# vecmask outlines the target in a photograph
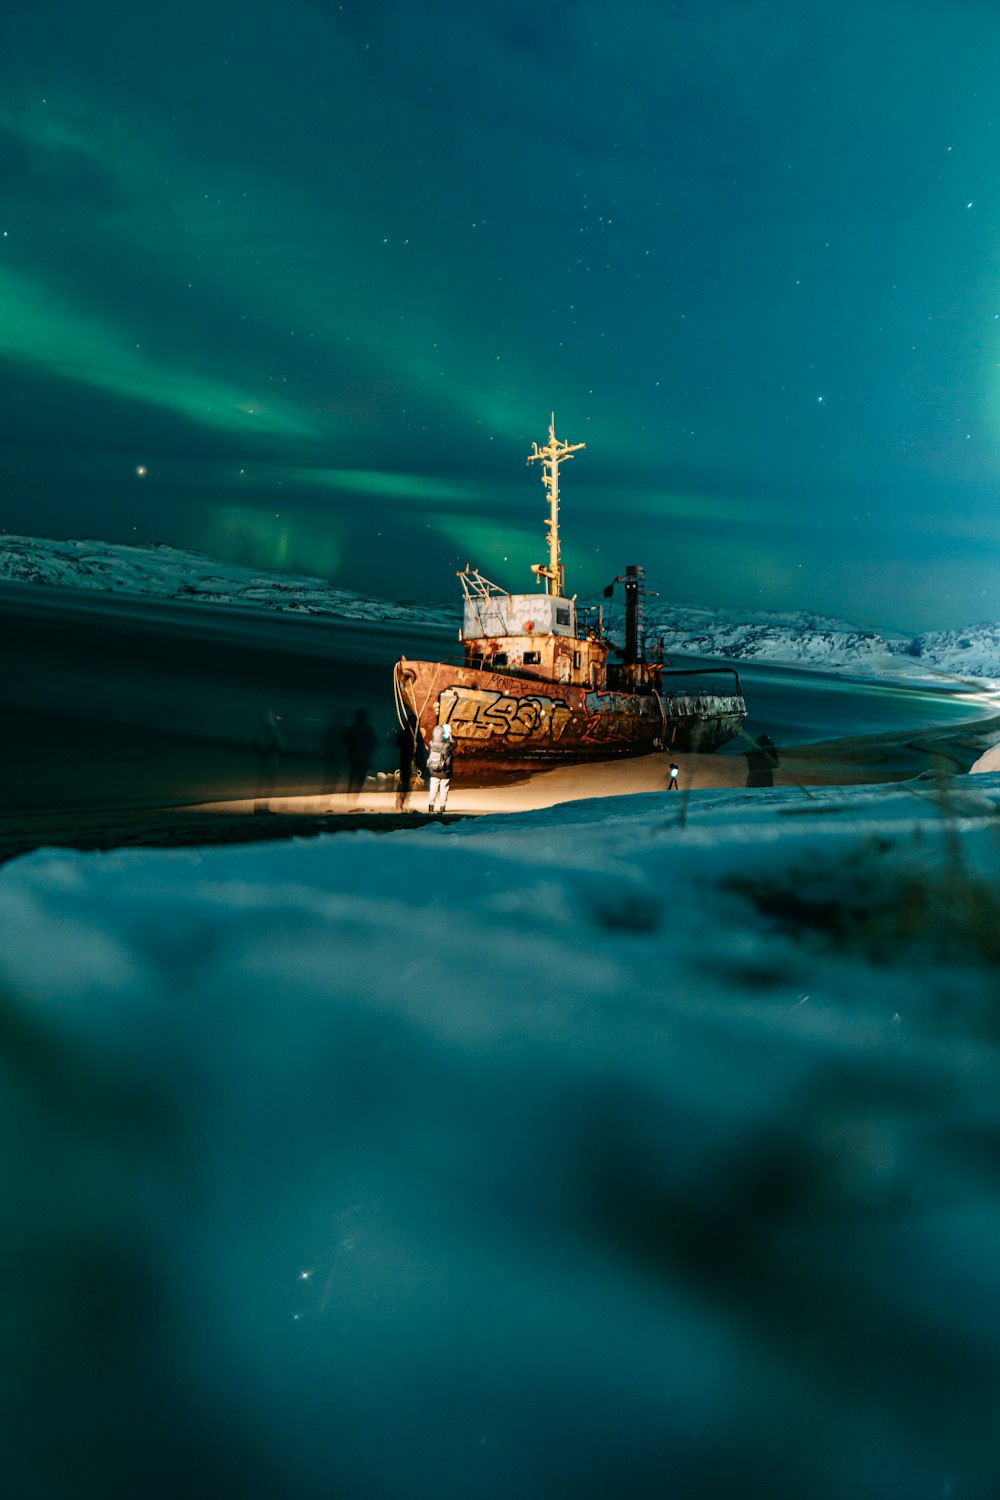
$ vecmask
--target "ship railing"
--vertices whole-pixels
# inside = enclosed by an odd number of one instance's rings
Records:
[[[489,580],[477,570],[468,566],[457,574],[461,584],[465,598],[469,601],[483,600],[498,596],[507,598],[511,597],[510,593],[501,586],[494,583]]]
[[[735,669],[727,667],[712,668],[708,667],[682,668],[672,669],[661,664],[656,664],[656,670],[660,671],[663,694],[678,693],[678,687],[673,685],[683,683],[688,696],[703,694],[705,690],[697,686],[703,678],[729,677],[734,685],[725,695],[742,697],[742,689],[738,673]],[[713,681],[709,692],[719,695],[720,691]]]
[[[738,673],[733,668],[698,668],[694,669],[668,669],[661,672],[660,698],[665,719],[713,716],[737,713],[745,716],[746,709]],[[730,679],[724,688],[719,681],[720,677]]]
[[[713,717],[736,713],[745,714],[745,703],[741,694],[709,694],[698,696],[664,694],[659,698],[665,719],[681,719],[695,717]]]

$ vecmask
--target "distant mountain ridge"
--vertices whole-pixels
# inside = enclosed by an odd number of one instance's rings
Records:
[[[937,670],[972,677],[1000,677],[1000,624],[993,622],[982,622],[965,628],[926,633],[910,640],[902,648],[907,655]]]
[[[209,556],[162,545],[142,546],[89,541],[63,541],[0,535],[0,580],[289,612],[335,618],[455,627],[460,617],[459,601],[436,603],[372,600],[319,579],[219,562]],[[1000,624],[985,622],[957,630],[931,631],[914,637],[891,636],[807,611],[786,612],[713,610],[678,604],[648,605],[646,629],[652,639],[663,638],[665,655],[722,657],[731,660],[852,670],[866,675],[940,673],[971,679],[1000,680]]]
[[[831,618],[805,611],[791,612],[762,612],[713,611],[670,605],[647,610],[647,631],[654,637],[662,636],[667,654],[688,655],[721,655],[735,661],[768,661],[830,667],[863,667],[872,671],[900,652],[904,642]]]
[[[813,612],[745,612],[700,610],[687,607],[667,606],[647,611],[647,625],[651,634],[663,636],[666,652],[681,655],[721,655],[729,659],[832,668],[848,668],[867,673],[912,670],[979,679],[1000,680],[1000,623],[985,622],[960,629],[926,632],[915,637],[887,635]]]
[[[267,609],[355,620],[398,620],[422,624],[451,623],[445,607],[406,601],[395,602],[372,600],[319,579],[250,568],[160,544],[145,546],[88,541],[63,541],[0,535],[0,580],[259,609]]]

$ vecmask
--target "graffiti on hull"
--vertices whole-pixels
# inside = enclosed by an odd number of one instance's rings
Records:
[[[519,745],[527,740],[556,744],[561,740],[573,717],[572,710],[565,701],[541,694],[516,696],[499,691],[464,686],[448,688],[441,692],[439,703],[439,723],[450,725],[457,741],[468,740],[484,741],[499,739]]]
[[[661,717],[657,701],[645,695],[590,691],[586,694],[585,703],[587,718],[585,738],[593,742],[612,742],[646,740],[660,733]]]
[[[556,746],[576,723],[567,740],[583,744],[622,744],[654,739],[661,732],[661,720],[656,700],[640,695],[592,691],[581,697],[576,716],[566,699],[541,693],[518,694],[503,691],[501,687],[482,688],[465,685],[446,688],[439,697],[439,722],[449,724],[457,741],[500,742],[512,746]]]

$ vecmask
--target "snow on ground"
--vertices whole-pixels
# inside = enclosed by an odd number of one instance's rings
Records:
[[[994,1496],[999,1457],[995,1402],[1000,1375],[1000,1114],[997,997],[1000,776],[862,788],[737,790],[599,800],[398,833],[166,853],[37,851],[0,869],[0,1023],[3,1027],[5,1488],[10,1495],[317,1497],[758,1497],[821,1500]]]

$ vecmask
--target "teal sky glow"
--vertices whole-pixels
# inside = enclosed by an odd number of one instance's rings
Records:
[[[1000,616],[1000,81],[1000,12],[978,0],[877,0],[832,8],[786,0],[534,0],[471,7],[452,0],[288,0],[285,4],[8,0],[0,31],[0,528],[29,535],[168,542],[259,565],[323,572],[342,586],[385,596],[447,598],[466,560],[513,589],[533,587],[527,566],[544,555],[544,492],[524,459],[555,409],[559,435],[588,445],[564,473],[563,538],[571,590],[592,595],[629,562],[642,562],[661,597],[713,607],[804,608],[913,631]]]

